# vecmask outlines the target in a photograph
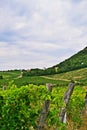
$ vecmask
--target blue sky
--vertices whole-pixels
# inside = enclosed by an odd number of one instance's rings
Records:
[[[39,68],[49,67],[59,63],[60,62],[66,59],[87,46],[87,1],[85,0],[3,0],[1,1],[0,2],[0,70],[16,69],[20,69]]]

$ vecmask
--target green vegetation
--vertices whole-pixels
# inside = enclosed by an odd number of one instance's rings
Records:
[[[64,81],[58,80],[48,79],[43,77],[37,76],[31,76],[29,77],[24,77],[17,79],[14,80],[16,85],[18,85],[18,86],[31,84],[38,85],[45,85],[47,83],[57,84],[59,86],[63,86],[64,84],[64,86],[68,84],[68,81]]]
[[[31,128],[34,130],[36,130],[38,123],[39,117],[42,109],[43,101],[46,100],[50,100],[50,107],[48,115],[46,122],[48,130],[49,129],[53,127],[53,126],[58,128],[61,130],[65,130],[66,125],[59,122],[58,113],[59,115],[60,110],[64,105],[63,100],[63,96],[65,92],[67,89],[67,87],[54,87],[52,93],[49,93],[46,89],[46,87],[41,85],[41,86],[32,85],[23,86],[19,88],[17,88],[17,86],[11,82],[8,87],[8,90],[2,91],[0,91],[0,129],[3,130],[7,130],[5,129],[12,130],[31,130]],[[85,91],[82,87],[77,86],[75,89],[71,99],[69,105],[67,109],[67,113],[70,120],[74,122],[74,127],[80,127],[81,125],[81,121],[80,114],[84,107],[84,101]],[[53,130],[55,130],[54,128]]]
[[[39,76],[46,75],[55,74],[56,72],[57,71],[51,68],[46,69],[42,69],[34,68],[36,69],[31,69],[27,71],[25,70],[23,70],[23,74],[21,75],[26,76]]]
[[[77,54],[74,55],[68,59],[53,67],[50,69],[55,69],[55,67],[58,67],[58,73],[72,71],[70,70],[74,70],[87,67],[87,47],[85,48],[77,53]]]
[[[40,76],[57,74],[66,72],[79,69],[84,68],[86,68],[87,66],[87,47],[85,48],[77,53],[77,54],[74,55],[68,59],[67,59],[64,61],[52,67],[46,69],[42,69],[34,68],[36,69],[31,69],[28,71],[23,71],[23,76]]]
[[[0,79],[3,79],[3,77],[4,76],[0,75]]]
[[[7,72],[9,71],[5,72],[0,72],[0,74],[3,78],[0,79],[0,88],[2,88],[4,86],[8,86],[10,81],[14,80],[14,83],[19,87],[25,85],[31,84],[40,85],[45,85],[46,83],[50,83],[54,84],[58,86],[64,86],[68,85],[69,82],[73,80],[76,81],[77,84],[85,86],[87,83],[87,77],[86,79],[87,73],[87,68],[82,68],[84,69],[80,69],[76,70],[63,73],[51,75],[37,76],[21,76],[21,71],[14,71],[10,72],[12,71]]]
[[[17,70],[1,71],[0,74],[0,129],[3,130],[7,130],[5,129],[12,130],[36,130],[38,123],[44,100],[50,100],[50,107],[46,122],[46,126],[47,130],[53,130],[57,128],[61,130],[65,130],[66,129],[66,125],[65,124],[61,124],[58,117],[60,110],[65,105],[63,102],[63,96],[65,92],[70,81],[75,81],[76,84],[75,89],[72,96],[68,106],[67,108],[67,112],[68,120],[72,122],[73,122],[73,129],[81,128],[80,127],[82,122],[81,117],[81,112],[83,111],[84,107],[84,99],[85,95],[87,88],[86,88],[87,84],[87,60],[86,62],[87,56],[87,46],[86,48],[79,52],[75,55],[61,63],[53,67],[47,69],[41,70],[43,69],[37,69],[26,70]],[[45,85],[46,83],[50,83],[54,84],[54,85],[52,93],[49,93],[46,89]],[[68,124],[69,126],[69,121]]]
[[[34,68],[36,69],[31,69],[28,71],[23,70],[23,76],[36,76],[47,75],[55,73],[54,72],[54,70],[47,68],[49,69],[42,69]]]
[[[87,85],[87,77],[86,79],[87,75],[87,68],[82,68],[84,69],[80,69],[72,71],[71,71],[64,73],[52,75],[46,76],[44,77],[47,78],[57,80],[61,79],[62,80],[66,81],[70,81],[74,80],[77,84],[82,85]]]
[[[0,89],[1,87],[6,85],[7,86],[11,80],[17,79],[20,75],[21,74],[20,70],[12,70],[8,71],[1,71],[0,74],[2,78],[0,78]]]
[[[2,88],[4,86],[8,86],[10,81],[14,80],[14,83],[19,87],[25,85],[31,84],[40,85],[45,85],[47,83],[57,84],[59,86],[66,86],[69,82],[68,81],[64,81],[52,79],[48,79],[44,77],[38,76],[23,76],[21,75],[21,71],[6,71],[8,72],[4,71],[6,72],[0,72],[0,73],[3,77],[3,79],[0,79],[0,87]]]

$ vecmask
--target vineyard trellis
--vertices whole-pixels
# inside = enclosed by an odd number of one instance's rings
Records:
[[[65,119],[66,121],[65,117],[66,119],[66,112],[67,106],[69,102],[71,95],[72,95],[75,84],[76,83],[73,83],[71,82],[68,89],[67,90],[64,95],[64,101],[66,105],[65,107],[61,109],[59,116],[60,123],[61,121],[63,124]],[[44,130],[44,126],[45,122],[49,109],[50,104],[50,100],[48,100],[44,101],[44,102],[42,110],[39,121],[38,128],[37,130]],[[49,92],[52,92],[52,89],[53,85],[49,83],[48,84],[47,82],[46,87]]]
[[[64,94],[63,101],[64,99],[65,107],[62,107],[59,114],[59,118],[58,116],[60,122],[62,123],[66,123],[67,117],[67,109],[69,102],[71,96],[74,90],[75,84],[76,83],[72,82],[69,84],[69,86],[67,90]],[[37,130],[44,130],[44,127],[45,121],[49,111],[50,101],[51,100],[48,100],[44,101],[44,102],[42,110],[39,121],[38,128]],[[46,89],[47,88],[49,92],[52,92],[53,85],[49,83],[47,83],[46,85]],[[87,91],[86,93],[85,100],[85,105],[87,109]]]
[[[81,87],[75,86],[75,84],[71,82],[68,87],[68,90],[66,87],[59,87],[49,83],[44,86],[36,86],[32,84],[18,88],[14,85],[15,84],[9,86],[7,90],[1,91],[0,92],[1,96],[0,100],[0,104],[1,108],[0,107],[1,114],[0,116],[1,130],[5,130],[6,128],[10,130],[11,130],[11,126],[14,129],[22,130],[23,129],[27,130],[31,128],[33,128],[33,130],[45,130],[45,127],[49,129],[53,124],[54,128],[59,130],[64,124],[66,128],[66,117],[68,120],[68,113],[70,118],[75,124],[76,122],[80,124],[80,119],[79,113],[84,109],[82,108],[87,108],[87,93],[85,94],[86,91]],[[66,116],[67,114],[67,118]]]

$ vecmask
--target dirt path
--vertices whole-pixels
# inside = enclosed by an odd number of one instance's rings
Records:
[[[71,81],[67,79],[62,79],[58,78],[60,79],[54,78],[53,78],[45,76],[40,76],[47,79],[57,80],[64,81]]]

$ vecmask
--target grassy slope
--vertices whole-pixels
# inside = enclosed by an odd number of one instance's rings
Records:
[[[0,79],[0,86],[7,85],[8,85],[9,81],[14,80],[16,85],[19,87],[23,85],[26,85],[31,83],[33,84],[37,84],[37,85],[49,83],[56,84],[62,86],[62,85],[66,85],[72,80],[79,82],[81,85],[87,85],[87,68],[85,68],[81,69],[72,71],[59,74],[44,76],[30,76],[20,77],[21,73],[20,71],[4,72],[0,72],[0,75],[3,75],[3,79]]]
[[[2,88],[3,85],[7,85],[6,86],[8,85],[10,81],[14,80],[14,82],[18,87],[29,84],[33,84],[40,85],[48,83],[57,84],[58,86],[62,86],[63,85],[64,86],[68,84],[68,81],[58,80],[56,80],[52,78],[53,79],[48,79],[44,77],[38,76],[25,76],[21,77],[21,71],[11,71],[13,72],[9,71],[10,72],[6,71],[8,72],[0,72],[0,75],[4,76],[3,77],[3,79],[0,79],[0,87]]]
[[[1,71],[0,74],[1,75],[3,76],[3,79],[0,79],[0,86],[7,85],[9,82],[10,81],[17,78],[20,74],[20,71]]]
[[[47,78],[51,78],[52,80],[52,78],[56,80],[60,80],[69,81],[73,80],[78,82],[84,85],[87,85],[87,68],[83,68],[83,69],[76,70],[64,73],[58,74],[47,76],[44,77]]]
[[[87,67],[87,47],[85,48],[74,55],[62,62],[52,67],[50,67],[50,70],[54,70],[55,72],[55,68],[59,69],[57,71],[57,73],[66,72],[68,72],[72,70],[75,70]]]

